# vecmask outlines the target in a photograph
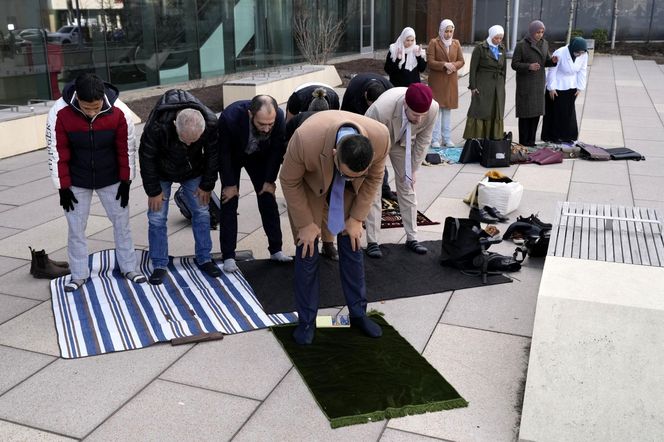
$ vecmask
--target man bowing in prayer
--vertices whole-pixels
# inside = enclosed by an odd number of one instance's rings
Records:
[[[313,114],[296,130],[289,143],[279,177],[287,204],[289,217],[296,244],[294,292],[299,321],[293,335],[297,344],[311,344],[314,336],[320,285],[318,262],[318,242],[327,206],[327,225],[331,233],[337,236],[342,289],[349,311],[351,327],[357,328],[370,337],[381,337],[381,327],[366,316],[367,301],[363,259],[360,244],[363,229],[362,224],[368,214],[370,206],[382,183],[384,165],[388,152],[390,139],[386,126],[363,116],[343,111],[326,111]]]
[[[387,126],[391,138],[390,159],[394,172],[399,208],[406,234],[406,248],[418,254],[426,254],[428,250],[417,241],[417,204],[415,190],[416,174],[425,157],[431,142],[433,129],[436,123],[439,107],[437,102],[431,99],[433,95],[429,86],[419,83],[413,83],[408,88],[397,87],[384,92],[369,108],[365,115]],[[367,235],[367,255],[373,258],[382,258],[382,252],[379,247],[378,239],[381,223],[381,193],[374,194],[374,201],[366,221]]]

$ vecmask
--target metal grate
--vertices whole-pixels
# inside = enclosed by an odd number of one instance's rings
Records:
[[[664,267],[664,242],[663,227],[664,219],[658,210],[650,208],[629,207],[608,205],[561,202],[558,206],[550,240],[548,255],[554,256],[651,266]]]

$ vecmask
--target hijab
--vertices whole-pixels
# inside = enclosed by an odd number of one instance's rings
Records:
[[[486,41],[488,44],[492,54],[497,61],[499,58],[499,52],[498,45],[495,45],[492,41],[493,38],[498,35],[504,35],[504,30],[502,26],[498,25],[495,25],[488,29],[488,37]]]
[[[454,24],[453,23],[450,19],[445,19],[441,21],[439,28],[439,37],[446,48],[449,48],[452,43],[453,39],[453,36],[446,40],[444,37],[445,30],[449,27],[455,28]]]
[[[411,71],[417,66],[417,62],[414,50],[416,46],[416,41],[409,48],[405,48],[404,43],[407,38],[411,36],[415,39],[415,32],[410,26],[403,29],[400,35],[394,43],[390,45],[389,50],[393,62],[397,62],[397,55],[401,49],[402,57],[399,63],[399,69],[401,69],[405,62],[405,69]]]
[[[545,30],[545,26],[542,21],[538,20],[534,20],[529,24],[528,29],[528,36],[525,38],[527,39],[531,42],[535,44],[537,44],[538,43],[534,36],[537,32],[541,30]]]
[[[575,61],[576,57],[574,52],[587,52],[587,42],[581,37],[576,37],[569,43],[568,47],[572,60]]]

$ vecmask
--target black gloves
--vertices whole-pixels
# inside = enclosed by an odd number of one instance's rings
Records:
[[[59,189],[60,200],[60,204],[66,212],[73,211],[74,209],[74,203],[78,203],[78,202],[70,188],[66,188],[64,189]]]
[[[129,199],[129,195],[130,185],[131,181],[124,181],[120,181],[120,182],[116,196],[116,200],[120,199],[120,204],[122,208],[127,207]]]

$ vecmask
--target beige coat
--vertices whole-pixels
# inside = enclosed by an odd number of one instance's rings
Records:
[[[440,37],[432,38],[427,48],[428,67],[430,71],[428,79],[428,83],[433,92],[434,98],[442,108],[454,109],[458,108],[458,71],[465,63],[461,46],[458,40],[453,39],[452,43],[449,48],[449,52],[446,52]],[[449,74],[444,66],[445,62],[453,62],[457,70]]]
[[[327,205],[326,196],[332,182],[335,164],[332,151],[336,146],[336,137],[338,129],[343,125],[353,125],[361,135],[368,136],[374,150],[374,155],[366,177],[354,179],[352,183],[352,192],[347,185],[344,196],[345,214],[361,221],[365,220],[374,197],[382,183],[385,162],[388,154],[390,138],[385,126],[367,117],[344,111],[331,110],[316,113],[307,119],[295,132],[288,145],[279,177],[286,202],[293,235],[297,243],[298,230],[312,223],[322,226],[324,214]]]

